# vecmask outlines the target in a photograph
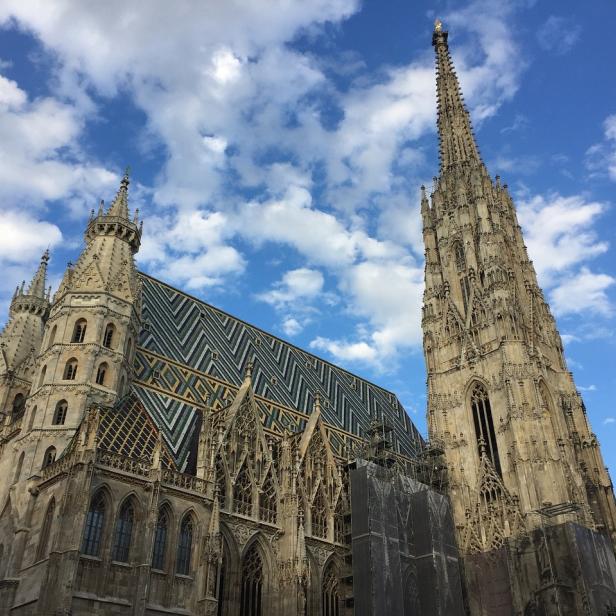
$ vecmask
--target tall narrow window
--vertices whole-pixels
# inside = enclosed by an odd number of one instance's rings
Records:
[[[339,584],[339,580],[335,566],[333,562],[330,562],[324,571],[322,589],[322,612],[323,616],[340,616],[340,605]]]
[[[461,241],[455,242],[453,252],[457,271],[459,272],[466,269],[466,262],[464,249]]]
[[[43,458],[42,469],[46,468],[54,462],[56,457],[56,451],[55,447],[51,446],[45,452]]]
[[[216,458],[215,468],[216,476],[216,484],[218,488],[219,492],[219,502],[221,509],[225,509],[226,505],[227,483],[226,478],[226,474],[222,458],[219,454]]]
[[[101,385],[105,385],[106,376],[108,368],[108,363],[104,362],[99,365],[97,372],[96,379],[96,384]]]
[[[12,416],[14,420],[22,416],[25,408],[25,397],[22,393],[18,393],[13,399],[12,408]]]
[[[153,549],[152,564],[152,569],[165,570],[165,563],[167,540],[170,518],[166,509],[161,509],[159,513],[155,530],[154,543]]]
[[[103,346],[107,348],[112,348],[115,330],[115,326],[110,323],[106,326],[103,338]]]
[[[467,311],[470,301],[471,289],[469,280],[467,276],[463,276],[460,280],[460,283],[463,301],[464,309],[465,313]]]
[[[104,524],[105,512],[105,500],[102,492],[99,492],[91,501],[86,520],[84,533],[81,551],[86,555],[95,556],[99,556],[101,547]]]
[[[37,547],[36,560],[38,561],[43,559],[48,555],[49,547],[49,539],[55,511],[55,501],[52,496],[46,512],[41,529],[38,546]]]
[[[180,528],[180,532],[178,542],[176,566],[176,573],[184,575],[189,575],[190,573],[191,557],[193,536],[193,525],[191,515],[186,515],[183,519]]]
[[[82,343],[84,342],[87,326],[87,321],[84,319],[79,319],[75,324],[72,337],[71,342],[76,343]]]
[[[42,367],[39,379],[38,386],[40,387],[44,384],[46,375],[46,365]]]
[[[126,357],[128,361],[130,361],[132,352],[132,347],[133,345],[132,340],[133,339],[129,338],[127,343],[126,350]]]
[[[246,465],[244,462],[236,478],[233,497],[233,506],[236,513],[247,515],[252,515],[253,485]]]
[[[315,495],[311,510],[311,532],[313,536],[324,538],[327,538],[327,508],[322,485],[317,489],[317,494]]]
[[[253,544],[246,553],[242,561],[241,576],[241,593],[240,616],[262,616],[263,570],[263,561],[255,543]]]
[[[60,400],[56,405],[52,421],[53,425],[63,425],[66,419],[68,407],[68,404],[66,400]]]
[[[77,373],[78,363],[76,359],[72,358],[66,363],[64,373],[64,380],[75,380]]]
[[[480,456],[482,447],[485,446],[486,454],[492,463],[496,471],[501,475],[501,469],[490,402],[486,389],[479,383],[475,383],[471,392],[471,403],[475,432]]]
[[[134,517],[134,508],[132,502],[129,500],[124,502],[120,510],[116,524],[112,554],[112,559],[119,562],[128,562],[130,549]]]
[[[19,457],[17,465],[15,471],[13,483],[17,483],[21,477],[21,474],[24,460],[25,456],[25,452],[22,452]]]
[[[54,325],[49,336],[48,347],[50,347],[54,344],[57,332],[57,326]]]
[[[37,406],[34,406],[31,411],[31,412],[28,424],[28,431],[32,431],[34,423],[36,416],[37,410]]]
[[[262,489],[259,495],[259,519],[276,524],[277,516],[277,498],[276,491],[272,476],[270,471],[262,486]]]

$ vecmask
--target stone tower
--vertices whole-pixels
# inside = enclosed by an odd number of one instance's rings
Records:
[[[27,397],[29,393],[34,375],[36,359],[41,345],[44,326],[49,314],[49,293],[46,289],[46,275],[50,252],[46,251],[42,257],[41,262],[27,290],[25,290],[25,282],[16,289],[10,306],[9,321],[0,335],[0,409],[3,413],[0,417],[1,432],[3,436],[17,429],[23,416]]]
[[[65,450],[90,405],[111,406],[127,390],[140,318],[140,290],[134,260],[139,247],[141,232],[136,216],[130,221],[127,201],[129,180],[125,174],[113,203],[107,210],[101,202],[97,215],[93,210],[85,234],[85,248],[74,265],[69,264],[51,305],[44,290],[47,252],[27,293],[17,291],[11,307],[11,318],[3,335],[4,349],[3,360],[14,373],[12,388],[2,392],[7,400],[19,390],[25,397],[18,427],[8,416],[4,430],[9,452],[2,456],[2,463],[20,471],[14,483],[36,474]],[[5,498],[2,488],[0,498]]]
[[[448,35],[437,20],[433,37],[436,58],[440,171],[429,200],[422,188],[422,212],[426,262],[423,316],[424,351],[428,374],[428,427],[430,439],[443,448],[448,468],[451,496],[460,549],[467,554],[488,552],[546,525],[573,522],[616,540],[616,510],[611,482],[603,462],[596,436],[591,432],[584,406],[564,359],[562,341],[528,255],[512,199],[497,175],[493,181],[480,156],[448,48]]]

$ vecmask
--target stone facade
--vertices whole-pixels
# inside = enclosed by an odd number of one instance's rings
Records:
[[[47,253],[29,286],[17,288],[0,345],[0,615],[112,615],[321,616],[441,614],[592,614],[616,601],[615,508],[611,484],[562,353],[561,341],[528,259],[512,201],[498,179],[493,183],[480,159],[447,48],[447,35],[438,25],[433,36],[437,54],[441,170],[430,201],[424,191],[422,205],[427,261],[423,323],[428,382],[429,445],[420,437],[395,395],[137,271],[134,262],[142,234],[137,214],[130,217],[126,174],[111,205],[92,212],[80,258],[69,266],[52,301],[46,287]],[[464,558],[462,578],[458,547]]]

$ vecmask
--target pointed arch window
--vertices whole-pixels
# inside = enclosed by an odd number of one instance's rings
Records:
[[[461,241],[456,241],[453,247],[453,251],[456,268],[458,272],[464,271],[466,268],[466,259],[463,245]]]
[[[234,489],[233,500],[234,512],[249,516],[252,515],[253,497],[253,485],[246,465],[244,462],[236,478]]]
[[[78,366],[78,362],[76,358],[72,358],[66,362],[64,373],[64,380],[75,380],[77,373]]]
[[[106,326],[103,338],[103,346],[106,348],[112,348],[114,337],[116,327],[111,323]]]
[[[96,384],[103,386],[105,385],[106,376],[108,369],[108,365],[105,361],[99,365],[97,372],[96,379]]]
[[[162,572],[165,568],[166,550],[170,518],[168,511],[164,508],[159,511],[159,513],[155,529],[154,544],[153,548],[152,565],[153,569],[161,570]]]
[[[56,405],[54,412],[52,423],[54,425],[63,425],[66,419],[68,407],[68,404],[66,400],[60,400]]]
[[[263,616],[262,605],[263,583],[264,579],[263,570],[263,562],[257,546],[254,542],[244,556],[241,569],[241,589],[240,616]]]
[[[273,480],[271,470],[263,483],[262,488],[259,494],[259,519],[275,524],[277,520],[277,498],[276,489]]]
[[[473,419],[479,454],[481,457],[484,447],[487,455],[498,474],[502,475],[490,402],[488,394],[484,386],[479,383],[475,383],[472,388],[471,393],[471,404]]]
[[[91,501],[86,519],[85,530],[81,550],[84,554],[92,556],[99,556],[101,547],[106,509],[106,505],[103,493],[99,491]]]
[[[194,531],[192,517],[188,513],[183,519],[180,526],[180,530],[178,542],[176,565],[176,573],[183,575],[189,575],[190,573],[193,532]]]
[[[334,562],[330,562],[325,569],[323,576],[322,591],[322,612],[323,616],[340,616],[340,603],[339,580]]]
[[[55,340],[57,332],[57,327],[55,324],[51,331],[49,338],[48,347],[51,347],[55,342]]]
[[[45,451],[43,458],[42,469],[43,469],[51,465],[55,461],[56,457],[56,448],[52,446]]]
[[[37,406],[34,406],[32,409],[29,420],[28,425],[28,431],[32,431],[34,423],[36,416],[37,410]]]
[[[24,412],[26,399],[23,393],[17,393],[13,400],[12,407],[12,414],[13,420],[20,418]]]
[[[44,384],[46,376],[46,371],[47,367],[48,366],[44,365],[41,370],[40,376],[39,378],[38,387],[40,387]]]
[[[327,538],[327,507],[322,485],[318,489],[313,502],[311,510],[311,532],[314,537]]]
[[[55,500],[53,496],[47,508],[41,529],[38,546],[37,547],[36,560],[39,561],[47,557],[49,549],[49,539],[55,511]]]
[[[71,340],[72,343],[84,343],[85,337],[87,326],[87,321],[84,319],[80,319],[76,321],[74,326],[73,333]]]
[[[127,500],[121,507],[116,524],[112,554],[112,559],[119,562],[129,562],[129,557],[131,542],[134,519],[134,508],[132,500]]]

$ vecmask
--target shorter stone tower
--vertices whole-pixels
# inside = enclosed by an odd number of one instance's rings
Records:
[[[6,438],[20,427],[35,371],[36,360],[41,344],[44,326],[49,314],[49,292],[46,288],[46,275],[50,252],[46,251],[43,255],[39,266],[26,292],[24,282],[16,290],[10,306],[9,321],[0,335],[0,436]]]

